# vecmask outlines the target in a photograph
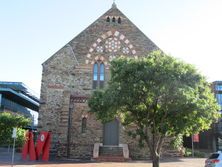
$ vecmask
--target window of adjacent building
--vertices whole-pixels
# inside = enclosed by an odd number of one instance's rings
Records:
[[[216,90],[218,91],[222,91],[222,85],[216,85]]]
[[[2,95],[1,93],[0,96],[0,109],[1,107]]]
[[[216,96],[218,104],[222,106],[222,94],[216,94]]]
[[[87,118],[83,117],[85,118],[82,118],[82,133],[86,133],[87,122]]]
[[[94,65],[93,70],[93,89],[99,88],[103,88],[104,84],[105,76],[105,67],[103,63],[96,62]]]

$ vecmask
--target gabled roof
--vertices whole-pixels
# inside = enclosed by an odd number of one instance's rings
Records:
[[[155,50],[159,49],[157,45],[156,45],[135,25],[118,9],[115,3],[113,3],[112,7],[95,21],[84,30],[80,33],[63,47],[52,56],[43,63],[43,65],[44,65],[51,61],[58,52],[62,49],[68,48],[72,50],[74,57],[75,55],[75,60],[79,58],[81,56],[86,55],[86,53],[80,52],[79,51],[79,50],[83,50],[85,48],[89,49],[90,46],[86,45],[86,43],[90,43],[92,44],[96,38],[96,35],[103,33],[104,33],[113,29],[118,29],[122,34],[126,34],[127,36],[131,37],[130,33],[125,31],[126,26],[129,29],[126,31],[131,31],[131,34],[140,34],[140,38],[136,39],[138,38],[132,37],[132,40],[136,41],[135,42],[135,43],[139,43],[141,40],[143,43],[142,47],[138,44],[141,48],[143,47],[143,49],[148,51]],[[109,24],[111,25],[106,24],[106,21],[105,21],[108,16],[112,19],[113,16],[120,16],[123,22],[122,26],[113,25]],[[86,38],[90,36],[92,38]]]

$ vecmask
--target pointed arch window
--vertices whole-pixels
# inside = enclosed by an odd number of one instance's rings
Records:
[[[116,22],[116,20],[114,16],[112,19],[112,22]]]
[[[96,63],[94,64],[93,73],[93,80],[96,81],[98,80],[98,64]]]
[[[110,17],[108,16],[106,20],[108,22],[110,22]]]
[[[104,64],[102,62],[100,65],[100,81],[104,81],[104,74],[105,76],[104,72],[105,73],[104,69],[105,71],[104,66]]]
[[[121,24],[121,18],[119,16],[118,21],[118,23]]]
[[[96,62],[93,67],[93,89],[99,88],[103,88],[104,87],[105,75],[105,66],[103,62]]]
[[[82,131],[81,129],[82,133],[86,133],[87,122],[87,118],[83,117],[85,118],[82,118]]]
[[[100,66],[100,71],[99,75],[100,79],[99,80],[99,84],[100,88],[103,88],[104,87],[105,73],[105,67],[103,63],[101,63]]]

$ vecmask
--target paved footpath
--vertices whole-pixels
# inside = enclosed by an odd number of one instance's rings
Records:
[[[103,162],[103,163],[89,163],[80,162],[82,163],[74,162],[52,162],[54,161],[46,162],[24,162],[18,161],[20,162],[15,162],[15,167],[59,167],[152,167],[152,166],[151,162],[147,161],[135,161],[120,163]],[[171,161],[165,162],[167,161],[161,162],[160,167],[203,167],[205,159],[201,158],[183,158],[181,159],[172,159]],[[0,166],[3,167],[9,167],[11,166],[10,163],[3,163],[2,165],[0,161]]]
[[[131,161],[133,162],[121,163],[52,163],[36,164],[27,163],[18,165],[13,165],[16,167],[56,167],[152,167],[152,164],[149,162],[145,162]],[[162,162],[160,165],[160,167],[203,167],[204,165],[204,159],[179,159],[181,160],[176,160],[173,162]],[[12,165],[0,165],[2,167],[9,167]]]
[[[102,163],[88,162],[68,161],[51,161],[47,162],[29,161],[25,161],[21,160],[21,155],[18,153],[16,153],[15,158],[15,162],[13,166],[16,167],[67,167],[152,167],[152,163],[149,161],[133,161],[121,163],[101,162]],[[163,161],[161,161],[160,167],[202,167],[204,166],[205,158],[175,158],[171,159],[166,159]],[[11,153],[4,152],[4,154],[1,149],[0,152],[0,167],[10,167],[11,165]]]

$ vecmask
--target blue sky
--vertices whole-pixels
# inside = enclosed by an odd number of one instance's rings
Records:
[[[0,0],[0,81],[12,81],[23,82],[38,94],[40,93],[41,78],[42,68],[41,64],[62,47],[93,22],[110,8],[112,4],[112,0],[56,0]],[[139,0],[135,1],[131,0],[116,0],[117,7],[132,21],[155,43],[165,52],[173,56],[195,65],[202,74],[206,76],[209,82],[216,80],[222,80],[221,64],[222,60],[222,0]]]

